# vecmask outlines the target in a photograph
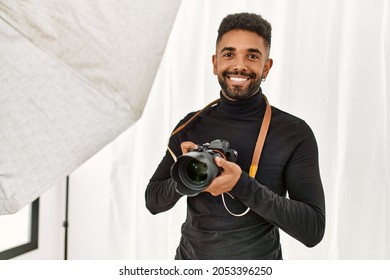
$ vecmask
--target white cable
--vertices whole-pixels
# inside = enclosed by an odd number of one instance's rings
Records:
[[[248,206],[247,210],[240,214],[236,214],[231,212],[228,208],[225,202],[224,195],[225,194],[221,194],[223,203],[225,208],[228,212],[229,213],[234,216],[236,217],[240,217],[245,215],[249,212],[250,208]],[[227,193],[233,200],[234,198],[231,194]]]

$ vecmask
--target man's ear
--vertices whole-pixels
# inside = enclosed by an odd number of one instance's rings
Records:
[[[217,75],[217,59],[216,55],[213,55],[212,57],[213,71],[214,74]]]
[[[273,61],[270,57],[266,62],[263,69],[263,77],[261,77],[265,79],[268,75],[269,72],[272,67],[273,63]]]

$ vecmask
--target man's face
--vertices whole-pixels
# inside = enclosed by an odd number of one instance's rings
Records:
[[[229,99],[234,100],[243,100],[248,98],[257,92],[260,86],[262,78],[266,78],[272,65],[272,60],[268,59],[269,51],[265,45],[262,37],[253,32],[242,30],[233,30],[224,34],[221,39],[217,44],[216,49],[216,54],[212,56],[214,74],[218,76],[218,80],[222,89],[223,94]]]

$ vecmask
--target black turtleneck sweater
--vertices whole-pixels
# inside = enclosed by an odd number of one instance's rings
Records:
[[[279,234],[279,228],[309,247],[314,246],[320,242],[324,234],[325,226],[325,204],[318,163],[318,151],[315,138],[309,126],[302,120],[273,107],[271,121],[255,179],[251,178],[248,174],[255,145],[265,110],[265,104],[260,91],[246,101],[230,101],[222,96],[218,104],[202,113],[181,131],[170,139],[169,146],[177,156],[181,154],[180,143],[184,141],[191,141],[197,144],[208,143],[215,139],[223,139],[228,141],[233,149],[238,151],[238,164],[243,171],[239,180],[230,193],[234,198],[224,195],[226,204],[231,212],[239,214],[245,211],[248,206],[251,210],[245,215],[240,217],[231,216],[225,208],[221,196],[215,197],[206,192],[187,198],[187,217],[182,226],[182,235],[175,259],[282,259],[282,255]],[[170,169],[174,161],[168,150],[146,188],[146,205],[150,212],[154,214],[171,209],[182,196],[175,191],[176,182],[170,177]],[[177,126],[188,120],[195,113],[189,113]]]

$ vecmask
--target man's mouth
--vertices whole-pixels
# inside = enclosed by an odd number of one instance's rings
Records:
[[[227,76],[227,77],[232,85],[235,86],[241,86],[245,84],[250,78],[249,77],[237,76],[229,76],[231,75]]]
[[[232,84],[242,84],[246,82],[246,81],[250,79],[249,77],[242,77],[232,76],[228,76],[228,79],[234,83]]]
[[[236,86],[242,85],[252,78],[254,78],[255,75],[250,73],[232,72],[224,72],[223,74],[230,82],[231,80],[232,85],[238,85]]]

